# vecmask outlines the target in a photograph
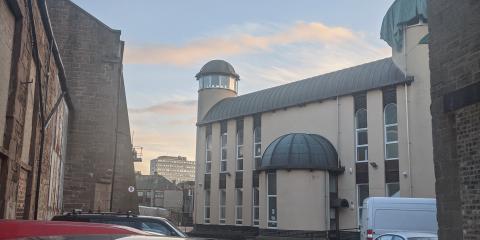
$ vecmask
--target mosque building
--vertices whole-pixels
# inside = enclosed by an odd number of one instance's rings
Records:
[[[432,143],[429,55],[426,39],[428,35],[426,1],[396,1],[389,9],[383,20],[381,36],[392,48],[392,57],[375,61],[244,95],[237,95],[240,77],[232,65],[222,60],[214,60],[205,64],[196,76],[199,84],[196,149],[195,226],[200,229],[256,229],[260,231],[306,231],[319,232],[340,229],[358,228],[364,199],[370,196],[405,197],[435,197],[435,182]]]

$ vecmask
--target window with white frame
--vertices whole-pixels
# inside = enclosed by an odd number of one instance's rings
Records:
[[[267,211],[268,209],[267,218],[267,223],[268,221],[267,227],[270,228],[277,228],[278,217],[277,206],[277,189],[276,176],[276,172],[268,172],[267,175]]]
[[[258,226],[259,224],[259,217],[260,213],[259,208],[259,191],[258,187],[254,187],[253,190],[253,210],[253,224],[254,226]]]
[[[388,197],[400,197],[400,185],[397,181],[396,183],[386,183],[386,192]]]
[[[220,199],[219,203],[219,223],[221,224],[225,224],[226,222],[226,190],[224,189],[220,189],[219,194]]]
[[[206,146],[205,159],[206,157],[205,173],[211,173],[211,169],[212,155],[212,139],[211,134],[208,134],[206,137]]]
[[[363,211],[363,207],[364,209],[363,202],[364,200],[369,197],[369,188],[368,184],[357,184],[357,207],[358,205],[357,211],[358,209],[357,215],[358,219],[357,217],[358,224],[360,227]]]
[[[385,106],[384,111],[384,131],[385,153],[385,160],[398,160],[398,132],[397,109],[397,105],[394,103],[390,103]]]
[[[209,224],[210,222],[210,190],[205,190],[204,208],[204,222],[205,224]]]
[[[254,128],[254,166],[253,168],[255,169],[260,166],[261,156],[262,158],[261,140],[261,128],[262,127],[258,126]]]
[[[365,109],[359,109],[355,114],[355,139],[356,161],[359,162],[364,162],[368,161],[368,140],[367,117],[367,110]]]
[[[242,189],[238,188],[237,188],[235,192],[235,224],[239,225],[243,224],[243,213],[242,215],[243,207],[243,193]]]
[[[221,156],[220,163],[221,169],[220,167],[220,172],[226,172],[227,170],[227,132],[225,132],[221,134],[221,140],[220,138],[221,144]]]
[[[238,128],[237,133],[237,137],[236,153],[237,151],[236,158],[236,162],[237,162],[236,166],[236,170],[239,171],[243,171],[243,165],[244,153],[243,149],[244,141],[243,130],[243,126],[242,128]]]

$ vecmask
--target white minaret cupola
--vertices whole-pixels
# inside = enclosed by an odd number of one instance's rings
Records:
[[[232,65],[223,60],[212,60],[205,64],[195,76],[199,83],[198,98],[198,105],[197,122],[202,120],[211,107],[223,99],[237,96],[239,76],[235,71]]]

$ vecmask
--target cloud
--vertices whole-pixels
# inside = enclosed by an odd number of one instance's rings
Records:
[[[130,114],[131,113],[146,113],[169,114],[181,114],[195,112],[196,110],[197,100],[178,100],[176,101],[166,101],[158,104],[143,108],[135,108],[129,109]]]
[[[355,39],[355,35],[351,30],[341,27],[330,27],[318,22],[299,22],[289,27],[281,29],[268,34],[253,34],[237,32],[232,34],[226,34],[226,37],[213,37],[196,40],[187,43],[181,46],[164,45],[152,46],[127,46],[125,52],[125,63],[130,64],[161,64],[188,65],[209,59],[227,56],[232,56],[261,51],[267,51],[277,46],[300,43],[313,43],[336,44],[345,41],[351,41]]]

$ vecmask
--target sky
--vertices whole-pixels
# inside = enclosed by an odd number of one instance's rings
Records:
[[[150,160],[162,155],[186,156],[188,160],[195,160],[196,109],[198,84],[194,76],[206,62],[215,59],[222,59],[231,63],[240,76],[239,95],[291,82],[391,56],[391,49],[379,36],[382,18],[394,0],[338,0],[334,1],[320,0],[248,0],[236,1],[212,0],[72,0],[78,5],[112,28],[122,30],[121,39],[125,41],[124,74],[130,123],[134,146],[143,146],[143,162],[135,165],[136,170],[148,174]]]

